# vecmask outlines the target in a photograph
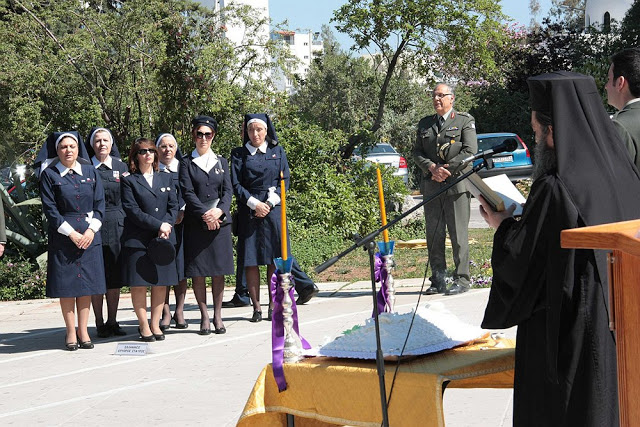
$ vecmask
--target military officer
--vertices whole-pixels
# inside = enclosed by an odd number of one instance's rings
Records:
[[[413,158],[422,171],[421,190],[424,197],[431,195],[466,171],[470,166],[461,167],[461,160],[478,152],[474,118],[467,113],[458,112],[453,109],[455,98],[452,88],[448,84],[438,83],[432,93],[433,104],[437,114],[422,118],[418,125],[416,142],[413,149]],[[464,182],[459,182],[439,197],[425,205],[425,217],[429,262],[431,269],[431,286],[427,289],[426,294],[444,293],[451,295],[466,292],[470,283],[468,237],[468,228],[470,213],[470,196]],[[447,291],[445,281],[446,266],[445,253],[445,228],[448,230],[452,244],[455,267],[454,283]]]

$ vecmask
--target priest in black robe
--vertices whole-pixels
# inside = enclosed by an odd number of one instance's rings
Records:
[[[617,390],[615,333],[609,330],[606,251],[560,248],[561,230],[640,218],[640,179],[603,105],[593,78],[570,72],[553,72],[528,79],[532,112],[531,122],[536,136],[534,181],[521,218],[517,220],[512,217],[513,207],[497,213],[482,199],[481,213],[487,222],[496,229],[492,251],[493,282],[482,325],[485,329],[508,328],[518,324],[514,392],[514,426],[615,426],[619,424]]]

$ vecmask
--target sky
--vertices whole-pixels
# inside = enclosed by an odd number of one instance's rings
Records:
[[[347,0],[325,0],[321,1],[313,0],[269,0],[270,15],[274,23],[279,23],[287,19],[289,23],[288,29],[310,30],[313,32],[320,31],[323,24],[328,24],[333,15],[333,11],[345,4]],[[529,25],[531,18],[528,7],[529,0],[500,0],[504,13],[523,25]],[[342,49],[347,50],[351,46],[350,37],[339,33],[334,26],[333,31]],[[541,11],[537,17],[538,22],[547,15],[551,5],[551,0],[540,0]]]

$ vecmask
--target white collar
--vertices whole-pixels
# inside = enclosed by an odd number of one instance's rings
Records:
[[[107,156],[107,157],[104,162],[100,162],[95,155],[92,158],[92,163],[96,169],[102,164],[103,164],[110,169],[113,169],[113,160],[111,156]]]
[[[76,161],[74,165],[70,168],[65,167],[61,162],[59,162],[55,165],[62,177],[69,173],[70,170],[72,170],[79,175],[82,176],[82,171],[81,164]]]
[[[627,102],[623,108],[625,108],[631,104],[635,103],[636,102],[640,101],[640,98],[634,98]]]
[[[167,170],[171,172],[178,172],[179,163],[180,163],[178,159],[174,157],[171,161],[169,165],[165,165],[161,162],[160,161],[158,165],[160,170],[163,171]]]
[[[245,146],[248,150],[252,156],[256,154],[258,150],[265,155],[267,151],[267,141],[265,140],[260,146],[256,147],[251,144],[251,142],[246,142]]]
[[[200,156],[196,149],[192,151],[193,163],[196,164],[200,168],[207,173],[217,164],[218,160],[217,156],[210,148],[207,152]]]

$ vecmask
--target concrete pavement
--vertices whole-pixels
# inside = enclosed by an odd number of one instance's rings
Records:
[[[94,327],[89,327],[96,349],[71,352],[63,350],[65,331],[57,300],[0,302],[0,425],[68,425],[80,423],[90,425],[192,425],[231,426],[235,425],[259,372],[271,359],[271,323],[266,321],[256,324],[249,322],[251,307],[222,309],[227,335],[198,336],[199,316],[193,295],[189,290],[186,305],[186,316],[190,325],[186,330],[169,329],[166,341],[151,343],[152,353],[145,356],[114,356],[117,342],[138,342],[137,325],[128,294],[122,296],[119,314],[120,323],[130,335],[123,337],[98,340]],[[357,282],[353,284],[336,283],[320,284],[321,293],[308,304],[299,307],[301,333],[314,346],[325,342],[371,315],[370,284]],[[512,390],[472,389],[448,389],[445,394],[445,419],[448,427],[511,426]],[[455,296],[422,296],[420,304],[430,301],[442,301],[448,309],[467,322],[479,325],[488,295],[487,288]],[[409,311],[417,303],[422,279],[397,280],[397,312]],[[506,336],[515,337],[515,329],[509,329]],[[231,297],[233,290],[227,288],[225,300]],[[261,299],[266,313],[266,291]]]

